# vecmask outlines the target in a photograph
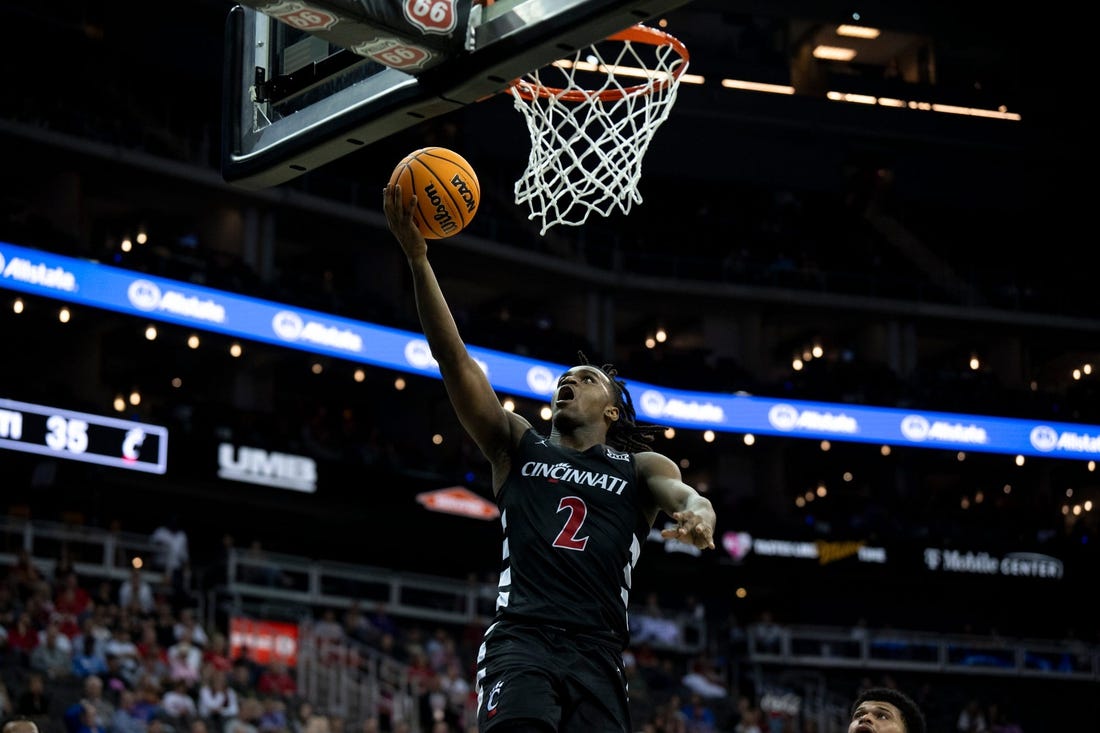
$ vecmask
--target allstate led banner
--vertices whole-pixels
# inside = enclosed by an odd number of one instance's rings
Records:
[[[440,378],[438,367],[423,335],[318,312],[0,242],[0,287],[125,314],[367,364]],[[810,439],[1085,460],[1100,457],[1100,426],[986,416],[688,391],[628,381],[640,420],[681,428]],[[470,350],[497,391],[521,397],[549,400],[559,375],[568,367],[471,346]]]

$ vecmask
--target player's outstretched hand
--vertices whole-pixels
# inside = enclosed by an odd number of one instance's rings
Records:
[[[427,250],[427,242],[416,226],[413,220],[413,214],[416,204],[416,195],[412,196],[407,207],[402,205],[402,197],[400,185],[396,184],[392,185],[387,184],[383,191],[383,206],[388,226],[400,244],[407,257],[411,259],[425,255]]]
[[[672,513],[672,519],[677,523],[676,527],[664,529],[660,534],[667,539],[676,539],[686,543],[691,544],[700,549],[714,549],[715,545],[713,539],[714,527],[707,517],[690,511]]]

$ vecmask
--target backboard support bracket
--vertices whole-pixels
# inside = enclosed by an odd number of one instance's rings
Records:
[[[470,13],[471,25],[461,30],[465,46],[416,74],[393,68],[366,57],[352,64],[339,48],[333,53],[343,60],[319,59],[292,84],[289,78],[277,82],[279,21],[250,6],[238,5],[231,10],[226,25],[227,60],[224,72],[222,174],[225,181],[249,190],[277,186],[425,120],[452,112],[504,91],[513,79],[635,24],[643,22],[687,4],[690,0],[500,0]],[[274,98],[286,101],[286,110],[272,107]],[[260,74],[269,86],[263,90],[256,89]],[[338,70],[326,77],[326,64]]]

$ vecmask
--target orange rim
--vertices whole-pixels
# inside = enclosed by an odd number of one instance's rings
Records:
[[[534,83],[522,78],[514,80],[509,86],[522,98],[529,100],[554,97],[567,101],[580,102],[598,99],[602,101],[611,101],[639,94],[647,94],[665,89],[686,70],[690,57],[688,50],[680,40],[663,31],[640,24],[637,24],[607,37],[608,41],[631,41],[656,46],[669,45],[679,54],[683,61],[672,73],[670,78],[666,78],[655,85],[641,84],[619,89],[611,89],[598,92],[579,90],[566,91],[560,88],[550,87]]]

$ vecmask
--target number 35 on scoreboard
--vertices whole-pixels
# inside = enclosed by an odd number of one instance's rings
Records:
[[[120,468],[162,474],[167,470],[168,429],[161,426],[15,401],[0,398],[0,448],[38,454]]]

